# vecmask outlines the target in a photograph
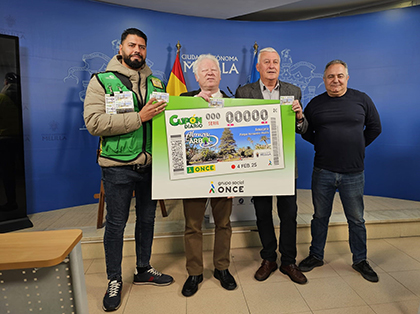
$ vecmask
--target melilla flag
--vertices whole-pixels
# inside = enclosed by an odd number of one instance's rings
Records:
[[[256,50],[255,49],[254,53],[252,65],[251,69],[251,73],[249,83],[253,83],[257,81],[260,77],[260,75],[256,68],[256,66],[258,59],[258,51]]]
[[[173,66],[167,86],[166,90],[169,95],[172,96],[178,96],[182,93],[187,92],[187,90],[186,85],[181,66],[179,59],[179,52],[177,52],[176,58]]]

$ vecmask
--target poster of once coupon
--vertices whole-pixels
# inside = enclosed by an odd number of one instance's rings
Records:
[[[264,106],[253,106],[218,108],[212,108],[197,110],[174,110],[165,112],[165,116],[171,180],[247,172],[271,170],[284,168],[283,150],[281,128],[281,122],[279,105],[268,105]]]
[[[265,195],[293,195],[295,190],[295,114],[289,105],[282,105],[280,100],[246,99],[225,99],[215,107],[199,97],[170,96],[165,111],[153,118],[152,149],[152,199],[171,199],[221,197],[241,197]]]

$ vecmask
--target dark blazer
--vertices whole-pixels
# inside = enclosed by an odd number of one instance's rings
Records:
[[[263,97],[260,86],[260,80],[253,83],[247,84],[238,88],[235,94],[235,98],[242,98],[259,99],[263,99]],[[301,96],[302,96],[300,88],[294,85],[285,82],[279,81],[280,89],[280,96],[293,96],[301,103]]]
[[[256,82],[252,83],[242,86],[237,89],[235,94],[235,98],[261,99],[264,99],[261,90],[260,83],[260,79]],[[301,98],[302,94],[300,88],[292,84],[280,81],[279,82],[280,87],[279,94],[281,96],[294,96],[294,98],[298,100],[302,108]],[[302,134],[305,133],[308,127],[308,123],[306,119],[304,119],[302,126],[299,130],[296,126],[296,133]]]
[[[200,93],[201,91],[201,89],[198,90],[187,92],[180,94],[180,96],[194,96]],[[229,98],[229,96],[228,96],[221,90],[220,90],[223,96],[223,98]]]
[[[260,79],[256,82],[252,83],[242,86],[237,89],[235,94],[235,98],[261,99],[264,99],[261,90],[260,83]],[[301,101],[301,92],[300,88],[292,84],[280,81],[279,82],[280,87],[279,94],[281,96],[294,96],[299,102],[302,108],[303,108]],[[305,118],[300,129],[298,129],[296,123],[296,133],[302,134],[306,132],[308,128],[308,122]],[[297,164],[297,160],[295,156],[295,177],[298,178]]]

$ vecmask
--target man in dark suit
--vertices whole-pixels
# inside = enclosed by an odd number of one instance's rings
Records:
[[[280,57],[276,50],[272,48],[265,48],[260,51],[256,67],[260,75],[260,79],[256,82],[238,88],[235,95],[236,98],[269,99],[280,99],[281,96],[294,96],[294,101],[291,109],[296,112],[296,133],[304,133],[309,125],[302,114],[301,96],[301,92],[300,88],[285,82],[279,81],[280,63]],[[291,280],[302,285],[307,282],[306,278],[296,265],[296,258],[297,252],[296,248],[297,216],[296,191],[294,195],[286,196],[277,196],[277,209],[280,220],[279,252],[281,253],[281,260],[280,271],[289,276]],[[258,231],[263,248],[260,253],[263,260],[261,265],[255,274],[255,278],[260,281],[266,280],[278,267],[277,262],[277,241],[275,233],[272,214],[273,204],[273,200],[272,196],[257,196],[253,198],[256,215]]]
[[[191,296],[197,292],[199,283],[203,282],[203,259],[202,252],[203,248],[202,239],[202,225],[206,207],[207,198],[183,199],[185,223],[185,230],[184,237],[186,260],[186,267],[189,275],[182,289],[182,294],[187,297]],[[213,260],[214,266],[214,277],[220,280],[222,287],[228,290],[234,290],[237,286],[234,278],[230,273],[228,269],[230,262],[230,247],[232,230],[231,228],[230,217],[232,209],[232,199],[224,198],[211,198],[210,201],[215,224],[215,234]],[[219,90],[219,85],[221,78],[221,73],[218,61],[213,55],[208,54],[204,55],[200,55],[193,65],[193,73],[201,89],[181,94],[180,96],[188,96],[201,97],[208,102],[213,98],[229,98],[224,92]]]

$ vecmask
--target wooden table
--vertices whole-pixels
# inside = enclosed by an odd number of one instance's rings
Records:
[[[0,313],[15,313],[19,314],[30,313],[70,313],[84,314],[88,313],[87,298],[80,241],[82,237],[82,232],[79,228],[70,230],[62,230],[0,234]]]

